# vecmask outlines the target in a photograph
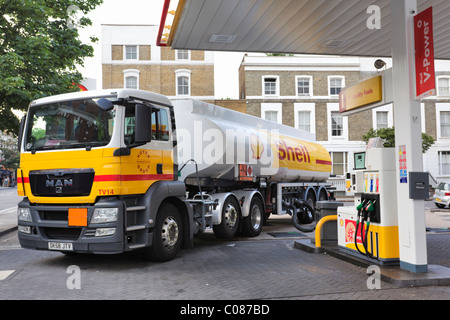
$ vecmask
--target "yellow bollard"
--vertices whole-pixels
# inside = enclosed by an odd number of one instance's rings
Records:
[[[330,216],[326,216],[319,220],[319,221],[316,226],[315,233],[315,243],[316,247],[321,247],[321,229],[324,223],[328,222],[329,221],[337,221],[337,215],[328,215]]]

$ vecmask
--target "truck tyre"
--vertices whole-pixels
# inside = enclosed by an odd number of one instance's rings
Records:
[[[183,231],[182,219],[178,210],[175,206],[169,203],[167,203],[162,205],[158,212],[153,233],[153,239],[151,247],[147,248],[148,258],[154,261],[158,261],[163,262],[171,260],[178,254],[181,246]]]
[[[222,215],[221,219],[221,223],[213,226],[213,231],[216,236],[220,238],[226,239],[230,239],[234,237],[237,232],[239,227],[240,213],[240,207],[238,202],[233,196],[229,196],[225,201],[223,206],[221,215]]]
[[[251,202],[248,216],[243,219],[243,223],[242,230],[243,235],[251,237],[255,237],[259,235],[262,229],[265,211],[264,213],[264,207],[262,202],[260,198],[255,196]]]
[[[314,212],[316,204],[316,199],[315,192],[313,190],[309,190],[307,195],[306,200],[311,208],[312,208],[313,213]]]

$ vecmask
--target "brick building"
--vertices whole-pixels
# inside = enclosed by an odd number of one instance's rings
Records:
[[[214,52],[203,51],[175,50],[156,46],[157,25],[102,25],[102,48],[103,88],[136,88],[160,93],[169,97],[189,97],[201,100],[312,132],[316,135],[316,140],[325,146],[330,153],[333,161],[333,180],[338,188],[344,188],[343,177],[344,173],[353,168],[353,153],[366,149],[362,137],[370,128],[374,129],[392,127],[394,123],[394,114],[392,104],[359,113],[346,117],[341,116],[338,111],[339,102],[338,97],[340,91],[343,87],[352,85],[377,73],[374,67],[375,58],[297,55],[293,56],[267,56],[263,54],[244,54],[239,70],[239,100],[214,100]],[[422,130],[437,140],[424,156],[424,170],[429,171],[432,177],[437,180],[450,179],[450,67],[448,63],[436,61],[437,96],[424,99],[421,106]],[[385,59],[388,69],[391,60]]]
[[[214,100],[214,69],[213,52],[182,50],[173,50],[169,48],[156,46],[156,41],[158,26],[154,25],[102,25],[102,78],[103,88],[127,88],[147,90],[159,93],[170,97],[185,96],[203,100]]]
[[[332,178],[338,188],[343,188],[343,174],[353,168],[353,153],[364,150],[366,146],[361,137],[371,128],[378,129],[394,126],[394,114],[392,104],[387,105],[348,116],[340,116],[339,111],[339,92],[343,87],[352,85],[368,77],[376,75],[377,71],[374,66],[375,58],[316,56],[299,55],[291,56],[271,56],[251,54],[244,56],[239,71],[239,97],[247,101],[247,113],[315,133],[316,140],[325,146],[330,153],[333,161]],[[437,140],[424,156],[424,170],[429,171],[433,179],[442,180],[450,177],[450,67],[448,63],[436,61],[437,88],[437,96],[422,100],[421,108],[422,130]],[[385,59],[387,63],[386,67],[390,67],[390,59]]]

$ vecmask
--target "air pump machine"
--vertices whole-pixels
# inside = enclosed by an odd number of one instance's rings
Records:
[[[394,265],[399,263],[399,248],[397,214],[395,148],[369,148],[365,152],[355,153],[355,169],[346,175],[346,194],[354,196],[354,206],[338,207],[337,214],[338,236],[338,246],[340,250],[363,258],[378,264]]]

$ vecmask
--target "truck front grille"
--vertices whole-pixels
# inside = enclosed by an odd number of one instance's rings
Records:
[[[38,170],[30,171],[29,176],[31,190],[34,196],[87,196],[90,194],[95,174],[94,170],[90,168],[84,168],[82,169],[64,169],[42,170]]]
[[[44,227],[40,227],[41,230],[48,239],[55,240],[66,240],[77,241],[80,236],[82,229],[83,228],[62,228]]]
[[[67,210],[59,211],[51,211],[45,210],[47,211],[39,211],[39,213],[41,220],[50,221],[68,221],[68,212]]]

